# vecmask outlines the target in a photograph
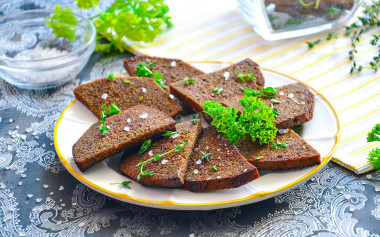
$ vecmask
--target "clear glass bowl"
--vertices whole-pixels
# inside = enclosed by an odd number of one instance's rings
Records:
[[[95,36],[96,30],[91,22],[79,15],[73,13],[69,13],[75,17],[78,23],[74,26],[69,26],[75,30],[76,38],[73,42],[64,38],[58,38],[53,32],[52,28],[46,26],[47,21],[46,17],[51,17],[56,10],[29,10],[5,16],[0,19],[0,77],[10,83],[18,87],[26,89],[44,89],[56,87],[64,84],[74,79],[84,67],[88,61],[95,47]]]
[[[358,9],[357,1],[351,0],[237,0],[240,9],[248,23],[252,25],[255,31],[265,39],[271,41],[302,36],[316,33],[332,29],[345,23],[352,18]]]

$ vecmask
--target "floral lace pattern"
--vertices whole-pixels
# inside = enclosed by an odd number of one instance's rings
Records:
[[[368,236],[375,237],[380,235],[380,194],[375,191],[378,181],[362,176],[357,176],[334,164],[330,164],[308,181],[302,185],[274,198],[257,203],[240,207],[209,211],[169,211],[142,207],[125,203],[109,198],[90,189],[76,181],[63,167],[57,157],[52,142],[55,122],[66,105],[73,99],[72,90],[78,84],[102,77],[106,77],[109,73],[123,73],[122,60],[126,55],[113,55],[99,59],[100,54],[94,54],[89,64],[77,80],[58,89],[47,91],[27,91],[18,89],[1,80],[0,83],[0,236],[155,236],[159,235],[170,236]],[[0,13],[6,14],[28,8],[52,8],[56,2],[37,0],[20,0],[10,1],[0,0]],[[72,7],[74,3],[69,0],[59,0],[63,7]],[[103,7],[108,3],[103,1]],[[92,14],[86,11],[82,14]]]

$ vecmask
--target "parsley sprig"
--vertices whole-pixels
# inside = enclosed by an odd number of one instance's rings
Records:
[[[162,74],[159,72],[154,72],[154,73],[151,71],[156,62],[157,61],[149,62],[144,62],[140,61],[138,65],[136,70],[138,78],[139,77],[149,77],[154,79],[158,85],[160,85],[164,90],[168,89],[168,88],[165,84]]]
[[[140,167],[139,172],[139,173],[137,176],[137,181],[141,180],[142,176],[146,176],[150,177],[154,175],[154,173],[153,171],[145,170],[144,169],[147,163],[154,161],[158,161],[163,157],[174,152],[180,152],[184,149],[182,148],[188,144],[188,142],[183,142],[182,144],[174,145],[176,146],[172,149],[164,153],[160,154],[156,154],[154,155],[150,158],[146,160],[139,163],[136,167]]]
[[[210,115],[212,118],[211,124],[232,143],[235,144],[240,140],[244,140],[248,136],[254,141],[258,140],[260,144],[266,144],[273,141],[276,135],[277,129],[274,124],[275,120],[275,116],[272,109],[263,103],[262,99],[252,96],[245,96],[241,98],[240,103],[243,108],[239,118],[237,109],[232,107],[223,107],[220,103],[213,101],[207,101],[203,103],[204,112]]]
[[[105,125],[105,122],[107,118],[107,115],[112,115],[120,113],[121,111],[117,106],[115,102],[114,101],[108,109],[107,109],[106,105],[103,105],[101,108],[100,116],[101,120],[100,124],[98,127],[98,129],[102,135],[107,135],[108,133],[109,127]]]
[[[250,90],[247,88],[243,87],[240,89],[242,89],[245,95],[250,96],[257,96],[265,98],[274,98],[277,96],[278,92],[278,90],[272,87],[265,87],[267,88],[262,87],[261,86],[260,91],[254,90]]]
[[[237,72],[237,77],[241,82],[245,82],[245,79],[248,79],[246,80],[253,82],[256,77],[256,75],[254,74],[250,74],[250,69],[247,69],[246,73],[244,74],[243,74],[239,72]]]
[[[119,184],[128,189],[132,189],[131,188],[129,185],[133,182],[131,181],[124,181],[121,183],[110,183],[111,185],[115,185]]]
[[[179,82],[183,82],[187,85],[185,86],[190,86],[190,84],[192,84],[196,81],[192,78],[186,78],[182,80]]]
[[[98,13],[88,19],[94,22],[96,30],[96,38],[97,44],[95,50],[100,51],[109,52],[113,50],[124,52],[123,44],[125,38],[131,41],[150,43],[165,30],[173,26],[170,16],[167,15],[169,8],[164,2],[164,0],[151,0],[147,1],[141,0],[115,0],[109,8],[102,12],[98,6],[100,0],[76,0],[78,8],[83,9],[87,9],[94,8]],[[57,37],[63,37],[71,41],[76,41],[76,36],[75,27],[78,23],[74,17],[67,13],[56,11],[53,16],[48,18],[47,26],[52,28]],[[62,8],[57,4],[54,9],[61,10],[72,11],[72,9]],[[108,40],[105,43],[104,39]]]
[[[375,148],[370,151],[369,156],[367,160],[371,163],[376,171],[380,171],[380,148]],[[377,123],[373,128],[368,134],[367,137],[367,142],[379,142],[380,140],[380,123]]]

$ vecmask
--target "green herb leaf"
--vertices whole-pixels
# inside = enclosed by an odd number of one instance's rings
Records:
[[[162,135],[162,136],[168,138],[172,138],[172,137],[174,134],[178,134],[180,132],[178,131],[167,131],[163,134]]]
[[[247,79],[247,80],[252,82],[257,77],[255,76],[257,75],[253,74],[248,73],[250,72],[250,69],[247,69],[246,73],[244,74],[243,74],[239,72],[237,72],[237,77],[241,82],[245,82],[245,79]]]
[[[154,72],[153,74],[153,78],[159,86],[160,85],[163,89],[167,90],[168,88],[165,84],[165,82],[164,82],[162,74],[159,72]]]
[[[115,79],[114,74],[109,74],[108,78],[110,82],[111,81],[115,81],[113,80]]]
[[[321,42],[321,39],[318,39],[318,40],[310,42],[306,42],[306,43],[310,49],[315,47],[315,46]]]
[[[82,9],[89,9],[94,7],[99,4],[99,1],[101,0],[76,0],[77,6]]]
[[[102,135],[107,135],[108,133],[109,128],[103,124],[102,123],[99,127],[98,125],[98,130],[100,131]]]
[[[134,88],[136,86],[135,83],[127,79],[124,79],[124,83],[128,84],[132,84],[130,85]]]
[[[108,114],[106,115],[110,115],[119,114],[121,111],[117,106],[115,102],[113,102],[109,107],[106,113]]]
[[[147,64],[144,62],[140,61],[138,65],[137,66],[137,76],[140,77],[148,77],[152,78],[153,76],[153,72],[149,69]]]
[[[103,105],[101,108],[100,116],[101,120],[100,121],[100,126],[99,124],[98,129],[102,135],[107,135],[108,133],[109,128],[105,125],[106,117],[107,119],[106,112],[106,105]]]
[[[299,4],[303,7],[307,8],[313,5],[313,3],[307,3],[307,4],[302,1],[304,0],[298,0]]]
[[[151,139],[145,141],[144,142],[141,147],[139,153],[141,155],[143,154],[150,149],[151,145]]]
[[[337,8],[336,8],[332,6],[332,7],[329,8],[328,13],[332,18],[336,16],[335,15],[339,14],[341,11],[341,9]]]
[[[207,154],[201,151],[200,151],[202,155],[201,159],[207,161],[205,162],[209,162],[209,158],[211,157],[212,153],[209,153]]]
[[[133,182],[131,181],[124,181],[121,183],[109,183],[112,185],[120,184],[124,187],[128,189],[132,189],[131,188],[129,185]]]
[[[371,132],[368,133],[367,138],[367,142],[369,142],[380,141],[380,123],[378,123],[372,128]]]
[[[289,143],[290,143],[289,141],[281,142],[280,143],[277,139],[276,143],[272,144],[270,148],[273,149],[280,149],[287,148]]]
[[[195,118],[190,121],[195,125],[199,122],[198,117],[199,119],[199,114],[196,114]]]
[[[223,92],[223,88],[214,88],[212,92],[216,92],[216,94],[221,94],[219,93]]]
[[[273,113],[275,116],[279,116],[280,114],[278,110],[276,109],[278,108],[272,108]]]
[[[77,38],[76,34],[74,29],[78,22],[77,21],[76,17],[74,16],[70,13],[68,12],[73,12],[73,9],[65,8],[61,8],[57,3],[55,6],[55,11],[52,17],[46,17],[47,21],[46,26],[52,28],[54,34],[58,37],[62,37],[72,42],[74,42]]]
[[[272,87],[265,87],[267,88],[262,87],[261,86],[260,91],[252,90],[250,90],[244,87],[241,88],[246,96],[259,96],[265,98],[274,98],[277,96],[278,92],[278,90]]]
[[[196,81],[192,78],[186,78],[182,80],[179,82],[183,82],[187,85],[185,86],[189,86],[189,85],[194,83]]]
[[[216,166],[213,166],[211,167],[207,170],[213,171],[217,171],[218,170]]]
[[[143,101],[144,97],[142,96],[140,96],[138,100],[139,102]]]
[[[262,156],[258,156],[260,157],[256,157],[255,160],[260,160],[264,157]]]
[[[380,148],[374,148],[376,149],[372,149],[367,160],[371,163],[376,171],[379,171],[380,169]]]

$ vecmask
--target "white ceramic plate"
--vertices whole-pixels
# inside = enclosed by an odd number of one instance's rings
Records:
[[[62,113],[55,127],[54,142],[57,153],[62,163],[71,174],[81,182],[93,189],[108,196],[122,201],[145,206],[158,208],[184,210],[206,210],[231,207],[257,202],[275,196],[304,182],[328,163],[337,145],[339,137],[339,124],[337,116],[331,105],[324,97],[313,90],[315,94],[315,102],[314,118],[303,125],[300,135],[320,153],[323,158],[321,165],[296,170],[267,173],[259,178],[241,187],[234,189],[204,193],[193,193],[186,190],[145,187],[134,181],[130,185],[132,189],[127,189],[119,185],[113,185],[109,183],[119,183],[129,179],[120,173],[117,166],[120,159],[120,155],[99,163],[84,173],[77,168],[72,155],[72,146],[91,125],[98,120],[90,111],[79,102],[75,100],[70,103]],[[266,86],[277,86],[297,82],[297,80],[270,70],[261,69],[266,79]],[[226,63],[214,62],[192,62],[193,65],[208,73],[228,65]]]

